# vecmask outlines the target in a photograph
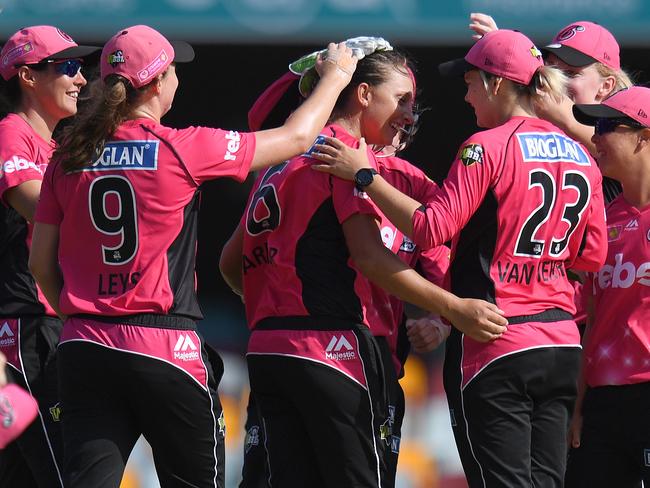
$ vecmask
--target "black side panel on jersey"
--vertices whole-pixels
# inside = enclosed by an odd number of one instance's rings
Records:
[[[495,285],[490,276],[490,268],[494,253],[497,237],[497,216],[498,202],[490,190],[486,195],[484,200],[459,235],[456,251],[450,267],[452,292],[463,298],[476,298],[495,303]]]
[[[199,320],[203,318],[198,302],[195,290],[196,239],[198,224],[198,215],[200,200],[200,192],[198,189],[184,210],[183,225],[177,237],[167,251],[168,265],[168,273],[170,284],[174,297],[174,302],[168,313],[185,316]]]
[[[617,181],[608,177],[603,176],[602,187],[605,204],[609,203],[617,197],[622,192],[622,188],[621,184]]]
[[[357,272],[348,265],[349,253],[342,228],[336,216],[332,199],[330,198],[323,202],[313,215],[304,233],[300,238],[296,247],[295,261],[296,273],[302,284],[302,297],[304,306],[312,316],[325,316],[349,319],[361,324],[364,317],[359,297],[355,293],[354,285]]]
[[[0,316],[10,316],[14,317],[29,314],[45,314],[45,307],[39,302],[36,286],[33,278],[28,269],[28,261],[29,251],[26,240],[28,230],[26,220],[12,208],[0,204]]]

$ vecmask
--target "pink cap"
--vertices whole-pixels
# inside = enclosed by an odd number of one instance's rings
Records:
[[[631,119],[643,126],[650,127],[650,88],[634,86],[629,88],[618,91],[603,101],[599,104],[582,104],[574,105],[573,110],[575,116],[578,121],[586,125],[595,125],[596,121],[601,118],[612,119]]]
[[[4,448],[24,431],[36,417],[38,410],[38,405],[35,399],[27,392],[15,384],[9,384],[0,390],[0,449]]]
[[[145,25],[137,25],[121,30],[107,42],[102,51],[100,64],[101,78],[105,80],[108,75],[115,74],[119,75],[130,81],[136,89],[150,83],[159,74],[165,71],[172,62],[191,62],[194,58],[194,52],[190,44],[180,41],[169,42],[164,36],[154,29]]]
[[[456,76],[473,69],[479,69],[497,76],[502,77],[521,84],[528,85],[536,71],[544,65],[541,53],[531,40],[523,34],[517,31],[501,29],[486,34],[472,46],[464,59],[458,59],[440,64],[439,69],[441,74],[447,76]]]
[[[0,74],[6,81],[17,74],[19,65],[34,64],[46,61],[61,59],[81,58],[101,49],[94,46],[80,46],[67,34],[54,26],[43,25],[23,28],[11,36],[0,51]]]
[[[583,67],[598,62],[616,70],[620,70],[620,48],[614,36],[605,28],[597,24],[586,21],[580,21],[571,24],[560,31],[549,45],[544,48],[547,52],[552,53],[568,65],[576,67]]]

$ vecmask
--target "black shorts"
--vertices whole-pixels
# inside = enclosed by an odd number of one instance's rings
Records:
[[[141,433],[151,445],[155,466],[161,485],[165,487],[191,486],[224,488],[224,440],[225,428],[217,387],[223,372],[223,364],[217,353],[201,340],[200,353],[207,375],[207,391],[182,370],[164,361],[147,355],[111,348],[90,341],[76,341],[64,342],[59,346],[59,365],[65,451],[64,479],[66,488],[116,488],[120,485],[127,459]]]
[[[34,422],[13,442],[0,452],[0,487],[37,487],[49,488],[62,486],[62,472],[63,450],[58,392],[56,350],[63,324],[58,318],[46,316],[25,316],[21,318],[0,318],[0,351],[4,353],[8,360],[6,369],[8,381],[19,385],[31,393],[39,403],[39,414]]]
[[[352,330],[356,336],[367,388],[333,367],[306,358],[275,354],[247,354],[252,393],[261,413],[268,452],[269,482],[271,487],[292,488],[388,487],[393,486],[386,462],[386,436],[390,422],[388,407],[388,393],[384,380],[384,366],[377,343],[365,326],[354,326]]]
[[[567,447],[567,430],[577,391],[576,382],[580,359],[580,349],[575,347],[546,347],[519,352],[500,358],[490,364],[462,389],[456,338],[457,332],[452,332],[452,338],[448,340],[444,371],[444,379],[454,435],[465,474],[470,488],[521,487],[527,486],[544,487],[563,487]]]
[[[630,385],[597,387],[588,389],[585,396],[583,406],[583,422],[580,447],[570,451],[567,469],[566,488],[588,488],[640,488],[642,480],[646,487],[650,486],[650,382]]]
[[[382,359],[383,368],[388,401],[387,405],[388,417],[380,427],[380,438],[383,445],[380,451],[384,457],[383,461],[386,480],[386,486],[394,486],[401,438],[401,428],[404,416],[405,404],[403,391],[397,379],[397,374],[392,366],[392,358],[390,348],[384,337],[375,337]],[[248,401],[243,458],[242,480],[238,488],[270,488],[268,458],[265,433],[261,414],[255,401],[255,397],[251,394]]]

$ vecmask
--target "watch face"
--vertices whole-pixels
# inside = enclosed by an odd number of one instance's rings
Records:
[[[364,187],[369,185],[373,180],[374,173],[371,169],[365,168],[358,171],[355,176],[355,183],[360,187]]]

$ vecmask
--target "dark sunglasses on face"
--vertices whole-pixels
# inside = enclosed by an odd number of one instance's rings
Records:
[[[54,66],[55,70],[58,74],[62,74],[72,78],[76,76],[80,71],[83,64],[82,60],[76,59],[70,59],[60,62],[54,62]]]
[[[26,65],[34,68],[43,67],[47,66],[49,64],[53,64],[56,73],[67,76],[73,78],[80,72],[83,62],[81,59],[68,59],[63,61],[49,60],[34,64],[30,64]],[[17,68],[21,65],[18,65]]]
[[[597,135],[601,135],[613,132],[617,127],[621,126],[625,126],[634,129],[641,129],[646,127],[632,119],[624,118],[600,118],[596,120],[595,128],[595,132]]]

